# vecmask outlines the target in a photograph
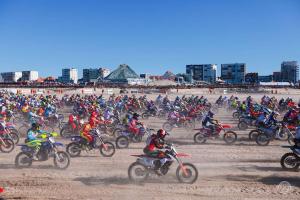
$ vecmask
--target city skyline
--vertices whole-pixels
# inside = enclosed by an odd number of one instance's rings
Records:
[[[38,70],[42,76],[55,75],[57,78],[60,74],[60,69],[66,67],[75,67],[81,72],[83,68],[107,66],[112,69],[123,63],[127,63],[138,73],[160,74],[168,70],[177,73],[183,72],[186,64],[216,63],[220,65],[224,63],[247,63],[248,72],[258,72],[265,75],[279,69],[282,61],[287,60],[300,60],[300,2],[296,0],[263,0],[244,1],[232,0],[225,1],[215,0],[187,1],[171,0],[161,1],[155,0],[150,2],[133,0],[127,1],[99,1],[91,0],[83,4],[79,1],[72,1],[68,0],[60,1],[55,0],[44,2],[34,0],[23,2],[25,1],[0,1],[0,23],[1,27],[0,38],[0,71],[21,71],[29,69]]]
[[[249,67],[247,63],[243,62],[232,62],[216,64],[217,63],[192,63],[186,64],[180,69],[182,70],[178,72],[174,72],[174,75],[175,74],[179,74],[186,73],[186,66],[191,65],[215,65],[216,67],[216,75],[217,77],[221,77],[221,68],[223,64],[231,64],[242,63],[247,65],[246,72],[244,73],[257,73],[261,76],[266,76],[271,75],[275,72],[281,71],[280,70],[280,68],[283,62],[294,62],[298,63],[298,61],[296,60],[290,60],[288,61],[283,61],[279,64],[277,68],[274,68],[274,70],[266,73],[267,74],[260,73],[259,71],[255,71],[249,70]],[[104,67],[100,65],[100,67],[92,66],[82,67],[70,66],[66,66],[62,67],[57,71],[53,71],[56,73],[52,74],[48,74],[39,76],[40,77],[48,77],[52,76],[57,78],[61,76],[61,70],[64,69],[69,69],[73,68],[77,70],[78,70],[78,77],[83,77],[84,75],[83,71],[86,69],[97,69],[106,68],[112,71],[119,67],[119,66],[123,64],[127,64],[129,63],[121,63],[116,66],[112,67],[108,66]],[[0,73],[12,72],[16,72],[29,71],[27,70],[34,71],[38,71],[40,75],[41,74],[40,67],[34,68],[36,67],[30,68],[25,66],[24,70],[17,70],[13,71],[7,70],[0,70]],[[174,71],[168,70],[158,72],[160,73],[154,74],[148,73],[144,71],[140,71],[138,70],[134,67],[129,64],[129,66],[135,70],[138,74],[162,75],[167,71],[169,71],[173,72]],[[58,74],[59,75],[54,75],[54,74]],[[298,66],[300,66],[299,63]]]

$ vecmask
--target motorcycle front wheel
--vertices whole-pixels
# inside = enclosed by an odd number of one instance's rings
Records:
[[[232,144],[236,142],[237,140],[237,134],[235,132],[231,131],[226,131],[223,137],[223,138],[227,145],[228,144]]]
[[[69,155],[65,152],[61,151],[58,151],[54,157],[54,164],[56,168],[60,169],[64,170],[62,169],[67,169],[69,167],[70,163],[70,159]]]
[[[192,184],[197,180],[198,176],[198,171],[196,167],[193,164],[189,163],[182,163],[182,166],[178,166],[176,172],[176,176],[179,182],[181,183]]]
[[[171,131],[172,131],[173,127],[173,125],[171,123],[167,122],[166,121],[163,125],[163,129],[168,132]]]
[[[0,141],[0,151],[4,153],[9,153],[13,151],[15,145],[14,144],[13,140],[6,138],[2,138]]]
[[[101,155],[105,157],[112,157],[115,153],[115,145],[114,147],[113,143],[109,142],[104,142],[104,144],[102,144],[99,148]]]

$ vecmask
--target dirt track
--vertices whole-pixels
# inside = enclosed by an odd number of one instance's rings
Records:
[[[142,153],[144,143],[136,144],[130,144],[130,149],[118,150],[112,158],[104,158],[97,152],[82,155],[81,157],[72,159],[70,167],[66,170],[62,171],[54,169],[52,160],[40,163],[34,163],[32,168],[17,170],[14,166],[15,155],[20,151],[18,147],[10,154],[0,154],[0,187],[4,187],[6,191],[2,194],[5,199],[125,199],[196,199],[299,199],[300,193],[300,172],[286,172],[282,170],[279,161],[281,156],[288,151],[279,146],[285,142],[272,142],[268,147],[258,147],[255,142],[247,141],[247,132],[238,131],[239,142],[231,146],[225,145],[222,140],[209,140],[205,145],[193,145],[193,132],[188,133],[184,129],[173,130],[169,139],[177,145],[179,152],[190,153],[192,157],[183,160],[197,165],[199,173],[198,181],[192,185],[178,184],[174,172],[177,166],[173,165],[173,169],[166,177],[151,177],[149,181],[141,185],[132,184],[128,179],[127,172],[128,166],[136,159],[129,155]],[[221,122],[233,124],[235,123],[229,113],[217,115]],[[160,128],[163,122],[153,118],[144,122],[154,128]],[[284,180],[290,183],[291,187],[278,185]],[[62,140],[65,144],[70,141]]]

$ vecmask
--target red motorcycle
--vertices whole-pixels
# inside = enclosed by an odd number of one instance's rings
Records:
[[[170,119],[169,117],[168,121],[163,124],[163,129],[167,131],[167,132],[171,131],[174,127],[182,128],[182,127],[186,129],[187,130],[192,130],[195,126],[195,122],[194,122],[192,117],[188,117],[182,116],[184,117],[180,117],[178,122],[177,123],[174,119]]]
[[[232,126],[227,124],[221,124],[217,123],[214,132],[212,132],[212,130],[208,128],[204,127],[197,129],[193,129],[198,131],[194,136],[194,142],[198,144],[204,144],[207,140],[207,139],[211,138],[215,139],[220,137],[221,134],[219,133],[223,132],[223,139],[226,143],[227,144],[232,144],[236,142],[237,138],[237,134],[233,131],[227,130],[232,128]]]

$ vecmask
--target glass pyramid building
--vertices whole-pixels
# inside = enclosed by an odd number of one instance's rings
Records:
[[[106,80],[110,82],[119,83],[127,83],[128,81],[128,79],[138,79],[140,78],[136,73],[135,71],[131,69],[128,65],[124,64],[122,64],[115,70],[108,75],[105,79]]]

